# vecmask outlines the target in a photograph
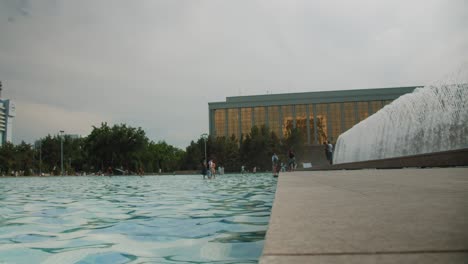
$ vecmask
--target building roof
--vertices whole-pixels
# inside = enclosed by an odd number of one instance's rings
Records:
[[[244,107],[266,106],[296,104],[324,103],[341,102],[363,101],[384,100],[392,100],[397,98],[403,94],[409,93],[422,86],[408,86],[406,87],[378,88],[372,89],[345,90],[325,91],[311,92],[295,93],[273,94],[262,95],[240,96],[227,97],[225,102],[213,102],[209,103],[209,109]]]

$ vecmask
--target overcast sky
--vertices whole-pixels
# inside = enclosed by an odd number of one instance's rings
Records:
[[[387,0],[342,0],[307,1],[203,0],[132,1],[122,0],[0,0],[0,79],[4,85],[2,97],[16,101],[17,114],[14,124],[14,144],[23,141],[30,143],[49,134],[56,134],[60,129],[70,134],[89,135],[93,125],[99,126],[102,121],[112,124],[123,123],[144,129],[152,141],[164,140],[170,144],[183,148],[208,130],[208,102],[222,101],[229,96],[261,94],[424,85],[440,80],[468,65],[468,0]]]

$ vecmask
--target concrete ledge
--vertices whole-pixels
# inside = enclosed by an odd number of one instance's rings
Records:
[[[427,169],[376,170],[305,171],[280,174],[263,252],[260,262],[264,264],[271,263],[468,263],[468,168],[433,168]]]
[[[420,167],[443,167],[464,166],[468,166],[468,148],[455,150],[432,153],[385,159],[364,161],[358,162],[329,165],[319,166],[303,170],[331,170],[354,169],[375,168],[382,169],[397,168]]]
[[[448,254],[445,252],[440,252],[438,253],[423,253],[401,254],[396,254],[352,255],[339,255],[335,256],[325,255],[315,255],[293,256],[264,256],[260,263],[279,264],[285,263],[292,264],[317,263],[326,264],[337,263],[360,264],[371,264],[380,263],[384,264],[389,263],[435,263],[468,263],[468,252],[451,252]]]

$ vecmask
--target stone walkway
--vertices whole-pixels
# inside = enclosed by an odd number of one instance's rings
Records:
[[[445,263],[468,263],[468,168],[436,168],[432,169],[414,169],[331,171],[317,171],[286,173],[280,175],[275,199],[262,257],[259,263]]]

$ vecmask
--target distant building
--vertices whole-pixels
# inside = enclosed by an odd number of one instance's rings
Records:
[[[210,135],[217,137],[222,136],[229,137],[233,135],[238,139],[249,133],[254,125],[259,127],[265,125],[280,137],[285,137],[291,129],[296,128],[302,133],[307,145],[319,145],[328,140],[335,143],[339,135],[402,95],[413,91],[418,86],[406,87],[370,89],[312,92],[298,93],[227,97],[225,102],[215,102],[209,103],[209,123]]]
[[[6,143],[7,142],[12,142],[13,128],[12,129],[13,121],[13,120],[16,115],[16,106],[14,102],[8,99],[0,99],[0,146]]]
[[[63,136],[68,137],[69,137],[69,138],[74,140],[77,139],[81,138],[81,135],[77,134],[66,134]]]

